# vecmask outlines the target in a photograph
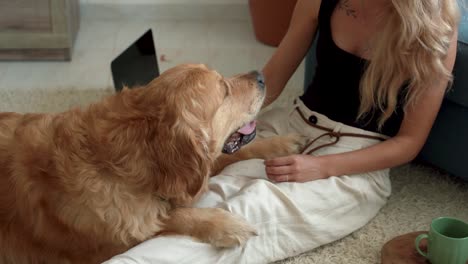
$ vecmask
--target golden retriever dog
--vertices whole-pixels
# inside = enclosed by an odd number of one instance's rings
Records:
[[[75,109],[55,114],[34,114],[0,113],[0,262],[13,264],[100,263],[154,236],[172,233],[186,235],[218,247],[230,247],[242,244],[256,231],[242,218],[224,210],[211,208],[191,208],[192,203],[206,190],[209,177],[226,165],[242,159],[272,157],[296,152],[298,147],[295,136],[278,137],[256,141],[235,152],[250,140],[255,132],[254,120],[261,107],[266,90],[260,73],[254,72],[226,78],[202,65],[185,64],[168,70],[144,87],[123,90],[83,109]]]

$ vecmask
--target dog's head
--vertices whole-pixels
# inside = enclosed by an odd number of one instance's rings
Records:
[[[203,65],[185,64],[171,68],[147,85],[144,101],[150,101],[152,106],[148,111],[152,112],[153,119],[157,119],[156,138],[158,143],[155,149],[164,172],[178,174],[166,177],[186,178],[184,184],[189,193],[193,196],[198,192],[210,171],[213,162],[222,152],[229,153],[234,152],[253,138],[255,131],[255,117],[261,108],[265,95],[265,86],[262,75],[256,71],[227,78]],[[166,194],[177,190],[167,190]]]
[[[265,94],[265,86],[262,75],[256,71],[227,78],[201,64],[183,64],[165,71],[161,76],[150,83],[148,88],[153,90],[151,98],[156,98],[155,102],[162,120],[162,124],[175,136],[174,140],[181,140],[181,138],[195,136],[191,139],[195,145],[202,147],[206,154],[232,153],[236,151],[251,138],[255,131],[255,118],[261,107]],[[174,145],[180,145],[176,141]]]

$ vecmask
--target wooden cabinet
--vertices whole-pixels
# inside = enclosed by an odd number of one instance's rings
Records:
[[[79,28],[79,0],[0,0],[0,60],[70,60],[72,52],[73,44]]]

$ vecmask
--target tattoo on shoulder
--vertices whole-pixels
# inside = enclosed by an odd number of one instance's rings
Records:
[[[351,17],[355,18],[357,17],[357,13],[356,10],[351,7],[349,2],[351,2],[348,0],[340,0],[338,3],[338,8],[345,11],[347,16],[353,16]]]

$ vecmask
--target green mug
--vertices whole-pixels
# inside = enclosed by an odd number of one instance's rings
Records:
[[[415,245],[418,252],[433,264],[468,264],[468,224],[456,218],[444,217],[440,217],[433,220],[430,226],[430,230],[428,234],[420,234],[415,240]],[[419,246],[422,239],[428,239],[427,253],[422,251]]]

